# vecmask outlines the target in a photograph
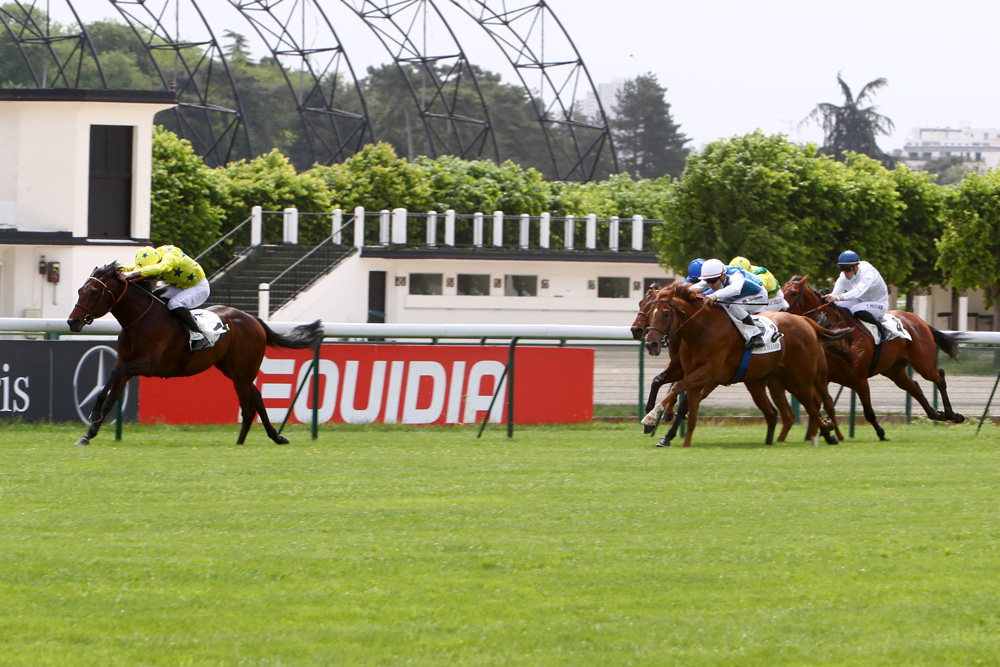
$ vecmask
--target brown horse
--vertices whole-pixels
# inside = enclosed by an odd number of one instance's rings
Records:
[[[808,284],[808,276],[795,276],[782,287],[791,312],[803,314],[827,327],[851,327],[861,331],[854,338],[851,357],[847,359],[828,359],[830,381],[852,388],[860,399],[866,419],[870,422],[881,440],[888,440],[872,408],[868,378],[877,374],[887,377],[918,401],[930,419],[960,423],[965,420],[964,415],[953,411],[947,392],[944,371],[936,365],[936,346],[953,358],[957,358],[959,335],[946,334],[930,326],[915,314],[902,311],[888,311],[899,319],[913,340],[897,337],[884,343],[878,349],[869,331],[847,310],[825,302],[820,294]],[[914,369],[926,380],[936,385],[941,394],[945,410],[935,411],[919,387],[907,373],[907,364],[912,364]]]
[[[662,337],[657,341],[653,339],[646,345],[651,356],[659,356],[665,339],[670,361],[666,368],[652,380],[644,414],[653,412],[658,394],[663,384],[676,382],[683,378],[684,373],[681,360],[682,356],[682,348],[686,347],[679,337],[670,337],[664,332],[659,332]],[[642,340],[650,329],[650,310],[657,302],[661,290],[654,282],[640,301],[638,313],[631,327],[631,332],[635,340]],[[794,422],[794,414],[785,397],[784,391],[778,382],[769,386],[774,405],[763,412],[766,421],[773,414],[775,405],[782,422],[782,430],[777,441],[783,441]],[[679,430],[682,420],[686,418],[688,411],[688,402],[686,393],[680,397],[676,413],[667,432],[657,443],[658,447],[669,446]],[[658,418],[654,424],[644,424],[645,433],[654,434],[659,422]],[[772,442],[775,422],[771,419],[768,423],[768,444]],[[713,388],[705,388],[702,393],[702,399],[706,398]]]
[[[743,338],[729,322],[729,316],[720,308],[703,308],[701,297],[685,284],[674,284],[663,290],[650,314],[650,327],[646,337],[647,345],[657,339],[679,337],[682,341],[682,365],[686,374],[673,387],[657,408],[669,413],[679,393],[687,391],[689,400],[689,425],[684,444],[689,447],[697,421],[698,407],[706,391],[731,382],[743,356]],[[766,399],[765,388],[773,379],[798,399],[809,416],[809,429],[814,446],[820,431],[831,445],[839,441],[830,433],[831,425],[820,417],[819,402],[828,400],[825,355],[820,352],[819,340],[835,341],[850,337],[852,330],[830,331],[805,318],[779,312],[766,312],[766,316],[773,320],[784,337],[781,351],[751,356],[743,381],[768,421],[768,437],[766,441],[770,445],[775,421],[774,410]],[[644,423],[655,421],[656,415],[650,412],[644,419]]]
[[[189,351],[189,331],[177,318],[170,314],[164,302],[144,288],[140,282],[131,282],[124,278],[115,263],[96,269],[78,291],[78,300],[68,319],[69,328],[75,332],[110,312],[123,327],[118,339],[118,359],[97,399],[90,417],[92,424],[87,433],[76,444],[87,445],[97,434],[106,416],[131,378],[135,376],[170,378],[195,375],[215,366],[232,381],[240,403],[243,421],[237,444],[243,444],[255,415],[259,415],[268,436],[277,444],[286,444],[288,439],[278,434],[270,422],[255,380],[268,345],[295,349],[314,348],[322,341],[323,329],[319,321],[297,327],[287,335],[278,335],[258,318],[231,307],[214,306],[210,308],[230,329],[214,346],[194,352]]]

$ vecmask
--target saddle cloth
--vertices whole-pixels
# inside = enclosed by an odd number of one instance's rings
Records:
[[[889,336],[883,342],[899,337],[912,341],[911,335],[905,328],[901,320],[892,314],[888,314],[880,320],[882,324],[889,332]],[[878,341],[879,337],[876,326],[860,320],[859,321],[869,332],[874,340]]]
[[[764,331],[763,336],[764,346],[752,350],[752,354],[765,354],[775,352],[781,350],[781,339],[783,335],[779,332],[776,324],[770,318],[752,315],[753,322]]]
[[[202,333],[197,333],[189,330],[190,338],[192,342],[204,339],[207,347],[213,346],[222,335],[230,330],[228,325],[224,324],[218,316],[214,312],[201,309],[197,309],[191,311]]]

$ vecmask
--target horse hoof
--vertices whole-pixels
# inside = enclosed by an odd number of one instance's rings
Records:
[[[280,435],[278,435],[274,440],[276,444],[281,445],[287,444],[290,442],[288,438],[284,436]]]
[[[964,415],[960,413],[954,413],[952,421],[956,424],[962,423],[967,420]]]
[[[86,446],[90,444],[89,438],[86,436],[82,436],[75,444],[79,446]]]
[[[671,440],[664,436],[656,445],[656,447],[669,447],[671,444]]]
[[[656,430],[656,426],[652,424],[643,424],[644,434],[649,435],[654,434]]]

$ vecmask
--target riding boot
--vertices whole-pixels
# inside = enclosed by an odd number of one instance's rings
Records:
[[[763,340],[763,335],[762,333],[753,321],[751,315],[748,313],[742,321],[743,324],[752,327],[757,328],[757,333],[752,336],[746,343],[744,349],[753,349],[763,347],[765,344]]]
[[[194,332],[202,334],[201,338],[191,342],[191,351],[197,351],[207,346],[207,341],[196,321],[189,309],[185,307],[178,307],[170,311],[189,329]]]
[[[880,339],[878,342],[879,346],[886,341],[890,334],[884,326],[871,312],[864,310],[860,310],[854,314],[858,319],[876,326]]]

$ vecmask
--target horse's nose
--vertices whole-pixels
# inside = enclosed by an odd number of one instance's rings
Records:
[[[67,324],[72,332],[77,332],[81,331],[83,327],[83,323],[81,319],[77,318],[67,319]]]
[[[644,331],[644,329],[640,327],[631,327],[631,333],[634,340],[638,341],[642,339],[642,335]]]
[[[659,356],[661,349],[661,341],[647,341],[646,346],[647,350],[651,356]]]

